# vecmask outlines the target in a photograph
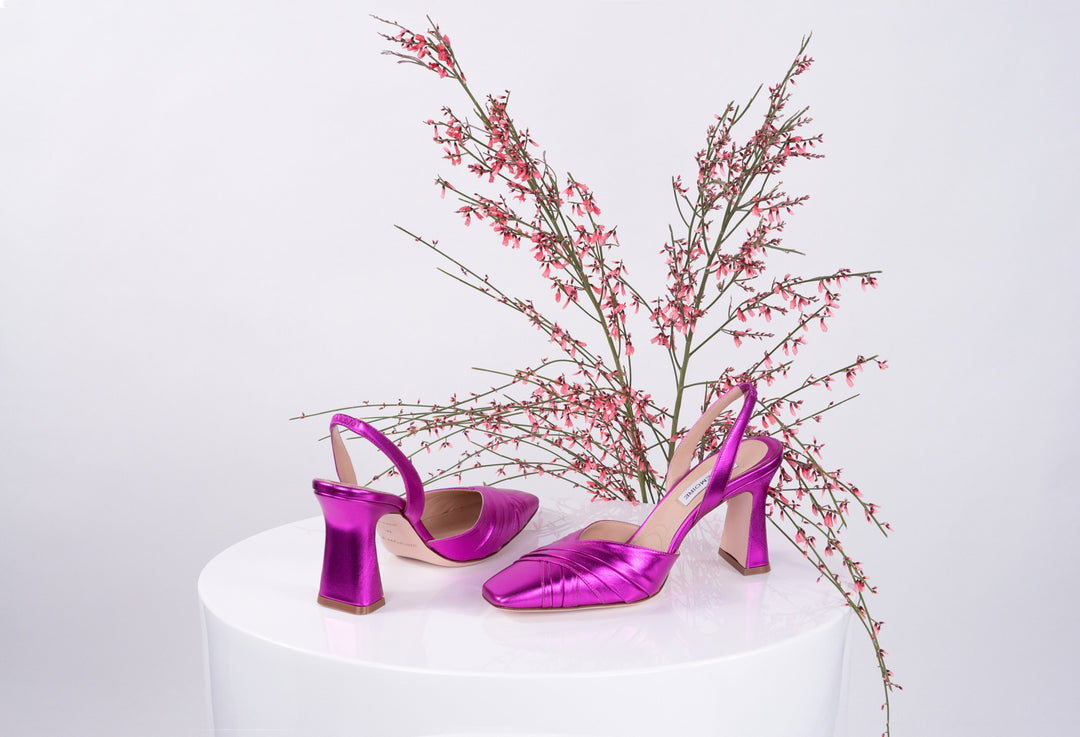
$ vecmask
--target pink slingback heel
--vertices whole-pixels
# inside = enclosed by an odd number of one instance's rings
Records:
[[[640,526],[618,521],[601,521],[527,554],[488,580],[482,589],[485,599],[496,607],[519,610],[553,610],[628,604],[650,598],[660,591],[678,555],[679,545],[693,525],[712,509],[727,501],[728,509],[718,554],[745,576],[769,571],[765,507],[769,485],[782,460],[783,445],[769,436],[742,439],[756,403],[756,391],[751,384],[740,384],[713,403],[687,434],[671,458],[665,482],[666,494]],[[741,396],[744,400],[739,413],[718,451],[690,468],[698,444],[723,410]]]
[[[331,440],[338,482],[315,478],[312,485],[323,512],[326,526],[323,567],[318,602],[325,606],[355,614],[370,614],[385,604],[375,544],[376,531],[388,552],[442,566],[466,566],[495,554],[520,532],[536,512],[539,502],[535,496],[521,491],[483,487],[464,487],[425,491],[416,470],[405,454],[374,427],[342,413],[331,419]],[[343,426],[371,442],[390,459],[405,483],[405,498],[358,486],[351,460],[339,431]]]

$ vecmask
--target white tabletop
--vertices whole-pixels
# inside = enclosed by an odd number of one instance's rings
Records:
[[[264,532],[230,547],[207,564],[199,580],[199,594],[205,608],[232,629],[315,656],[364,662],[368,665],[453,674],[553,675],[645,671],[751,657],[758,651],[842,626],[850,613],[833,587],[817,580],[817,571],[784,539],[771,530],[771,573],[743,578],[716,555],[724,507],[700,522],[683,543],[681,554],[662,592],[651,600],[625,607],[546,613],[513,613],[491,607],[480,597],[482,582],[522,554],[597,519],[643,520],[649,507],[622,502],[591,502],[581,495],[558,499],[544,498],[535,518],[518,538],[492,559],[467,568],[442,568],[394,557],[380,547],[380,563],[387,606],[372,614],[358,617],[316,605],[322,555],[323,523],[318,516]]]

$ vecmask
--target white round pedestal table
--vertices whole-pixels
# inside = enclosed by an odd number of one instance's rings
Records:
[[[560,612],[514,613],[492,607],[479,595],[484,581],[518,556],[597,519],[642,520],[649,508],[624,502],[591,502],[585,496],[542,500],[540,510],[523,533],[493,559],[465,568],[441,568],[379,552],[386,605],[371,615],[355,616],[316,604],[322,557],[323,522],[318,516],[261,533],[228,548],[207,564],[199,578],[213,723],[219,737],[289,736],[460,737],[486,735],[542,737],[674,736],[817,737],[832,735],[840,698],[847,624],[851,615],[834,588],[816,581],[817,573],[783,538],[773,534],[770,573],[744,578],[716,555],[724,508],[712,513],[690,532],[664,589],[653,599],[631,606]]]

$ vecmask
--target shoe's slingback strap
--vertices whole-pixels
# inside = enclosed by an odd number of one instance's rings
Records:
[[[710,477],[708,488],[698,509],[708,510],[715,495],[722,493],[728,482],[740,444],[753,412],[756,401],[756,390],[752,384],[742,383],[731,389],[713,403],[687,433],[671,458],[664,486],[669,489],[689,472],[698,445],[707,431],[724,410],[740,397],[745,398],[742,407],[731,429],[724,439],[717,454],[718,458]]]
[[[743,404],[730,430],[725,437],[717,454],[718,459],[712,470],[709,483],[701,503],[695,511],[695,517],[699,517],[720,503],[731,476],[739,449],[756,404],[756,389],[752,384],[742,383],[727,392],[715,404],[723,403],[722,409],[741,396],[743,397]]]
[[[406,498],[404,515],[422,536],[427,535],[427,531],[420,522],[424,507],[425,498],[422,482],[416,470],[406,455],[390,440],[375,428],[365,422],[343,414],[336,414],[332,417],[330,426],[333,455],[338,478],[344,483],[357,486],[357,479],[351,460],[340,433],[339,427],[346,427],[359,436],[368,440],[390,459],[402,477],[405,486]]]

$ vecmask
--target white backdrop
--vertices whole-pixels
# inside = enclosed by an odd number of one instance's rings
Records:
[[[436,260],[392,229],[397,222],[453,243],[476,263],[509,264],[488,232],[462,228],[430,182],[445,167],[422,121],[458,99],[449,85],[381,56],[372,11],[415,26],[431,11],[447,31],[478,90],[514,90],[514,109],[555,161],[597,190],[605,223],[618,225],[632,271],[658,284],[672,173],[687,172],[713,112],[779,76],[808,30],[817,64],[797,89],[824,133],[826,160],[794,168],[790,182],[813,197],[787,228],[788,243],[809,252],[807,267],[883,268],[881,290],[851,294],[821,345],[822,361],[881,351],[893,366],[862,381],[863,396],[827,424],[828,457],[884,507],[897,532],[886,542],[859,528],[848,543],[882,591],[875,601],[902,693],[895,698],[895,735],[1060,733],[1077,690],[1073,527],[1080,509],[1071,476],[1079,264],[1075,226],[1078,102],[1071,34],[1080,19],[1071,2],[992,8],[985,3],[808,4],[802,3],[475,3],[59,1],[8,0],[0,15],[0,473],[4,499],[0,540],[0,733],[15,735],[196,735],[206,731],[195,579],[217,551],[265,528],[316,514],[309,478],[329,472],[323,421],[288,422],[290,416],[378,398],[443,397],[489,385],[470,366],[512,367],[546,350],[536,333],[435,273]],[[855,675],[850,734],[875,734],[879,700],[872,656],[866,652]],[[514,261],[523,281],[533,266]]]

